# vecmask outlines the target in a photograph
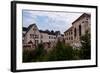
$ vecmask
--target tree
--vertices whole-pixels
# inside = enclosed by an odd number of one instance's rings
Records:
[[[38,44],[36,48],[34,49],[36,50],[23,50],[23,62],[30,62],[43,61],[45,59],[43,59],[46,52],[44,49],[44,48],[43,44]]]
[[[80,41],[81,39],[81,44],[82,46],[80,52],[81,50],[80,55],[81,59],[90,59],[91,57],[91,42],[90,35],[89,31],[86,31],[85,35],[81,36]]]
[[[23,62],[32,62],[32,60],[35,56],[35,51],[33,50],[23,50]]]
[[[71,46],[67,45],[67,46],[63,43],[60,41],[58,41],[55,48],[52,50],[48,56],[48,60],[51,61],[55,61],[68,60],[72,60],[73,58],[73,50]]]
[[[40,44],[38,44],[37,48],[35,50],[35,58],[34,56],[33,61],[43,61],[45,59],[43,59],[46,53],[46,49],[45,51],[44,46],[41,42]]]

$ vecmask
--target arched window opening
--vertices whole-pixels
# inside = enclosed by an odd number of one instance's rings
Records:
[[[76,27],[74,30],[74,36],[75,38],[77,34],[76,33]]]
[[[81,25],[79,25],[79,36],[81,36]]]

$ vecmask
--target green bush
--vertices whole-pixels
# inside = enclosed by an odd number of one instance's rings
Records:
[[[42,61],[44,56],[46,52],[44,49],[44,48],[43,44],[38,44],[38,45],[35,50],[31,50],[31,47],[30,50],[24,50],[23,48],[23,62],[33,62]]]
[[[80,60],[81,59],[80,56],[80,49],[78,48],[79,49],[75,48],[77,49],[73,49],[74,60]]]
[[[90,34],[87,30],[85,34],[86,35],[81,36],[81,39],[80,37],[82,46],[81,48],[80,55],[81,59],[90,59],[91,57],[91,41]]]
[[[51,61],[55,61],[68,60],[72,60],[73,58],[73,49],[70,45],[66,45],[63,43],[59,41],[58,41],[55,47],[50,53],[48,56],[48,60]]]
[[[74,49],[68,44],[64,44],[66,43],[59,41],[57,42],[55,47],[53,47],[51,51],[47,52],[46,51],[44,48],[43,44],[38,44],[38,45],[35,50],[27,51],[29,50],[24,50],[23,53],[23,62],[36,62],[51,61],[57,61],[72,60],[79,60],[80,58],[79,54],[80,56],[80,50]]]
[[[29,51],[31,50],[23,50],[23,62],[31,62],[32,60],[35,56],[35,51],[33,50]]]
[[[39,44],[38,44],[37,48],[35,50],[35,58],[33,58],[33,61],[44,61],[44,57],[46,53],[46,49],[45,51],[43,44],[41,43]]]

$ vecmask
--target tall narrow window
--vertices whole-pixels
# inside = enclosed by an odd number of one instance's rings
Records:
[[[71,37],[71,40],[73,40],[73,37]]]
[[[70,31],[69,34],[70,36]]]
[[[76,33],[76,27],[74,30],[74,36],[75,38],[77,34]]]
[[[81,25],[79,25],[79,36],[81,36]]]

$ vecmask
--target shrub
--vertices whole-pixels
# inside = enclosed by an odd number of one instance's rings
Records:
[[[31,62],[42,61],[42,59],[44,55],[46,52],[45,52],[43,44],[38,44],[38,45],[35,50],[24,50],[23,48],[23,62]]]
[[[51,51],[48,57],[48,60],[53,61],[67,60],[72,60],[73,58],[73,50],[71,46],[70,45],[66,45],[60,41],[58,41],[55,48]]]
[[[81,39],[80,37],[82,46],[81,48],[80,55],[81,59],[90,59],[91,57],[91,43],[90,34],[87,30],[85,34],[86,35],[81,36]]]
[[[35,51],[33,50],[29,51],[31,50],[23,50],[23,62],[31,62],[32,60],[35,56]]]

